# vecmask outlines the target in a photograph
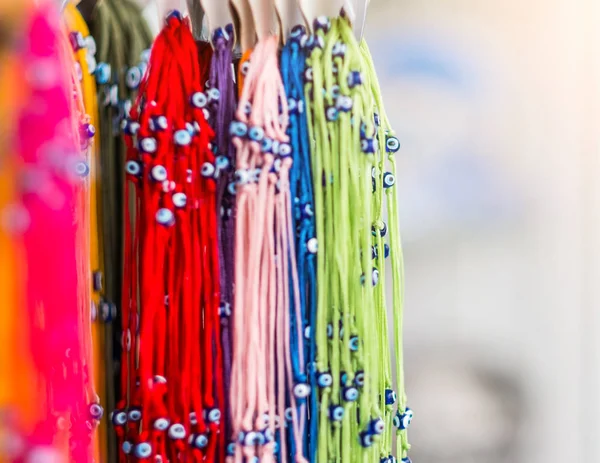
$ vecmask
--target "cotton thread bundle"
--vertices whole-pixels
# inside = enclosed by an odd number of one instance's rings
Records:
[[[153,45],[148,70],[124,131],[128,134],[127,189],[134,187],[136,199],[135,222],[131,224],[126,220],[126,262],[124,286],[123,334],[130,351],[139,350],[139,367],[130,353],[128,363],[129,383],[123,385],[129,392],[128,412],[119,408],[112,417],[122,441],[123,459],[127,453],[141,461],[156,457],[161,461],[214,461],[223,457],[224,449],[222,411],[224,400],[219,314],[220,301],[216,193],[214,174],[215,157],[209,142],[214,135],[203,114],[216,97],[201,93],[203,73],[198,62],[198,50],[187,21],[174,11]],[[133,341],[139,311],[139,338]],[[141,434],[135,427],[125,422],[141,422]],[[175,83],[167,88],[160,84],[164,81]],[[139,383],[130,379],[139,376]],[[137,309],[139,279],[139,304]]]

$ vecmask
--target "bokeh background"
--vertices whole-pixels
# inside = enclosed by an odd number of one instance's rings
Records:
[[[398,179],[406,270],[405,340],[409,403],[416,413],[411,429],[414,463],[591,463],[600,462],[600,135],[600,1],[593,0],[371,0],[366,32],[379,74],[387,110],[402,144]],[[156,21],[156,12],[148,8],[148,19]]]

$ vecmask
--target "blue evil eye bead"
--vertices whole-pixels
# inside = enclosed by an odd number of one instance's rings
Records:
[[[226,302],[222,302],[219,307],[219,316],[223,317],[227,317],[231,316],[232,312],[231,311],[231,306],[230,304]]]
[[[251,175],[249,171],[245,169],[237,169],[235,173],[235,179],[237,184],[243,185],[251,182]]]
[[[151,55],[151,49],[145,49],[147,50],[143,50],[140,55],[140,60],[144,63],[149,63]]]
[[[373,436],[371,433],[367,432],[362,432],[359,437],[359,441],[362,447],[367,448],[371,447],[373,444]]]
[[[165,226],[170,226],[174,224],[175,220],[175,218],[173,212],[166,208],[160,208],[156,213],[155,217],[157,222],[162,225]]]
[[[181,192],[176,193],[172,195],[172,200],[175,207],[180,209],[185,207],[187,203],[187,197],[185,193]]]
[[[293,114],[298,114],[298,100],[291,97],[289,98],[288,99],[288,112],[290,115]]]
[[[330,91],[331,95],[335,101],[340,95],[340,89],[339,85],[333,85]]]
[[[192,106],[198,109],[202,109],[206,107],[208,100],[207,96],[202,92],[196,92],[192,95],[191,100],[191,102]]]
[[[111,420],[114,427],[120,427],[124,426],[127,422],[127,414],[122,410],[115,410],[115,411],[111,413]]]
[[[96,403],[91,403],[93,404],[90,404],[88,409],[90,417],[95,420],[100,421],[102,418],[104,414],[104,410],[102,406],[100,404]]]
[[[207,418],[210,423],[217,423],[220,421],[221,417],[221,411],[217,408],[212,408],[208,413]]]
[[[306,340],[310,340],[311,336],[311,326],[309,325],[307,325],[304,330],[304,336]]]
[[[351,336],[349,342],[349,347],[351,351],[356,352],[359,350],[359,337],[355,335],[353,336]]]
[[[163,417],[156,419],[153,424],[153,427],[155,430],[163,432],[167,430],[170,424],[170,421],[166,418]]]
[[[353,88],[362,84],[363,82],[363,77],[361,72],[359,71],[351,71],[347,78],[348,87]]]
[[[346,95],[339,95],[336,100],[336,106],[338,110],[344,112],[348,112],[352,110],[353,105],[353,101],[351,97]]]
[[[129,441],[124,441],[121,448],[122,448],[123,452],[128,455],[129,454],[132,452],[133,446]]]
[[[333,337],[333,326],[331,323],[327,325],[327,337],[330,339],[334,338]]]
[[[383,419],[381,418],[377,418],[375,419],[370,421],[369,426],[369,432],[373,434],[379,435],[383,434],[383,433],[385,429],[385,423]]]
[[[326,110],[326,117],[329,122],[335,122],[338,118],[339,114],[337,108],[334,106],[329,106]]]
[[[299,383],[294,386],[293,391],[295,398],[301,400],[305,399],[309,396],[310,392],[310,387],[308,384],[304,383]]]
[[[357,400],[359,395],[359,392],[357,388],[351,386],[349,387],[345,387],[343,390],[342,395],[344,400],[348,402],[352,402]]]
[[[414,415],[413,411],[409,408],[407,406],[404,413],[400,414],[399,419],[400,417],[399,429],[403,430],[408,428],[410,425],[412,421]]]
[[[86,44],[84,39],[81,33],[79,32],[71,32],[69,35],[69,40],[74,51],[76,52],[84,48],[85,48]]]
[[[97,64],[96,68],[94,73],[96,78],[97,83],[103,85],[110,83],[112,73],[110,64],[102,62]]]
[[[89,174],[90,170],[89,166],[86,161],[81,160],[75,163],[75,172],[77,176],[82,177],[87,177]]]
[[[164,131],[168,129],[168,121],[166,117],[162,115],[160,116],[155,116],[149,119],[149,126],[150,130],[155,131]]]
[[[310,35],[306,41],[305,46],[305,47],[310,50],[319,49],[323,49],[325,44],[324,42],[324,38],[320,35]]]
[[[384,243],[384,258],[388,258],[390,254],[390,248],[388,244],[386,243]]]
[[[225,156],[221,155],[216,157],[215,164],[217,169],[222,171],[223,170],[227,169],[229,167],[230,163],[229,159]]]
[[[267,428],[262,433],[264,440],[265,443],[273,442],[275,438],[273,431]]]
[[[313,216],[314,214],[312,204],[308,203],[307,203],[303,206],[302,211],[302,217],[305,218],[309,218]]]
[[[347,46],[343,42],[337,41],[334,45],[332,49],[332,53],[333,57],[344,57],[346,52]]]
[[[151,170],[150,174],[152,179],[157,182],[162,182],[166,180],[167,178],[167,171],[165,167],[161,165],[155,165]]]
[[[151,456],[152,452],[152,447],[149,443],[145,442],[144,442],[136,445],[135,445],[133,453],[136,458],[141,459],[149,458]]]
[[[373,268],[372,271],[372,285],[375,286],[378,284],[379,280],[379,271],[377,268]]]
[[[377,246],[373,245],[371,247],[371,251],[372,259],[376,259],[378,257],[378,253]]]
[[[308,240],[306,245],[307,249],[310,254],[316,254],[318,250],[318,243],[317,238],[313,237]]]
[[[318,16],[314,21],[314,29],[317,30],[322,30],[326,33],[330,30],[331,26],[331,22],[329,18],[326,16]]]
[[[248,131],[248,138],[252,141],[261,143],[260,142],[263,140],[264,136],[264,131],[261,127],[257,126],[253,126],[255,127],[251,127]]]
[[[306,30],[304,26],[300,25],[296,25],[291,29],[290,34],[290,39],[298,39],[302,37],[302,36],[306,34]]]
[[[342,421],[344,414],[345,411],[343,407],[339,405],[333,405],[329,407],[328,415],[330,420],[333,421],[337,422]]]
[[[173,423],[169,428],[168,433],[168,437],[173,440],[180,440],[185,439],[185,438],[187,434],[185,428],[182,424],[178,423]]]
[[[384,188],[391,188],[395,183],[396,179],[393,173],[389,172],[386,172],[383,177],[383,184]]]
[[[139,407],[132,407],[129,411],[127,417],[128,417],[128,421],[133,422],[139,422],[143,416]]]
[[[84,38],[85,46],[88,55],[94,56],[97,52],[97,48],[95,40],[92,35],[88,35],[88,36]]]
[[[332,375],[329,373],[322,372],[324,373],[319,373],[317,376],[317,385],[322,388],[330,387],[332,385],[333,381]]]
[[[397,152],[400,148],[400,143],[398,139],[394,136],[387,136],[386,139],[386,151],[389,153],[393,153]]]
[[[177,130],[174,134],[174,140],[177,145],[182,146],[186,146],[190,144],[192,140],[192,138],[188,131],[183,129],[184,130]]]
[[[168,23],[171,19],[175,20],[182,21],[183,17],[180,11],[173,9],[168,12],[166,16],[165,21]]]
[[[241,74],[245,76],[247,75],[250,69],[250,61],[246,61],[242,63],[240,69]]]
[[[387,225],[385,222],[381,221],[374,225],[372,227],[372,235],[376,237],[378,232],[381,237],[385,237],[387,233]]]
[[[226,448],[226,452],[227,456],[233,456],[235,455],[236,445],[234,442],[230,442],[227,446]]]
[[[364,371],[360,370],[356,373],[354,380],[355,384],[357,387],[361,387],[365,385],[364,384],[365,376]]]
[[[94,137],[96,133],[96,129],[94,125],[90,123],[83,123],[81,127],[82,131],[82,135],[87,138],[90,139]]]
[[[142,152],[150,154],[155,153],[157,150],[157,140],[151,137],[144,137],[146,138],[142,138],[139,142],[139,148]]]
[[[385,401],[386,405],[393,405],[396,403],[397,397],[396,393],[394,390],[390,389],[386,389],[385,392]]]
[[[248,129],[247,125],[243,122],[239,121],[232,121],[230,125],[230,129],[229,132],[232,137],[244,137],[248,134]]]
[[[312,82],[313,80],[313,70],[311,67],[307,67],[304,72],[304,77],[307,82]]]
[[[263,433],[264,432],[255,432],[255,434],[254,445],[259,446],[261,446],[265,444],[265,437]]]
[[[366,138],[362,140],[361,141],[361,149],[363,153],[370,154],[374,154],[377,150],[377,144],[376,139],[372,138]]]
[[[125,79],[126,85],[129,89],[134,90],[138,88],[140,84],[142,77],[142,73],[140,67],[135,66],[128,69],[126,75]]]
[[[109,323],[115,319],[117,315],[117,308],[115,304],[110,302],[104,301],[100,301],[100,315],[102,319],[105,323]]]
[[[193,440],[192,444],[195,448],[199,449],[203,449],[207,447],[209,442],[209,441],[208,437],[204,434],[200,433],[200,434],[193,435]]]
[[[125,120],[124,123],[123,128],[124,134],[129,136],[133,136],[137,134],[140,128],[140,124],[138,122],[129,120],[129,121]]]
[[[380,118],[378,114],[376,113],[374,113],[374,123],[378,128],[380,125]]]
[[[236,195],[237,187],[236,183],[234,180],[227,185],[227,190],[230,195],[234,196]]]
[[[125,168],[127,174],[137,177],[140,176],[142,170],[141,165],[140,163],[136,161],[130,160],[131,161],[127,161]]]
[[[219,100],[220,96],[220,91],[216,88],[211,88],[207,90],[207,95],[209,103],[210,102],[215,102]]]
[[[290,144],[286,142],[281,142],[279,143],[278,154],[282,157],[287,157],[291,155],[292,153],[292,148]]]
[[[243,444],[246,446],[255,446],[256,434],[254,431],[249,431],[251,432],[246,433],[244,437]]]
[[[215,172],[215,167],[212,163],[208,162],[205,162],[202,166],[201,171],[201,175],[206,178],[209,178],[213,176]]]

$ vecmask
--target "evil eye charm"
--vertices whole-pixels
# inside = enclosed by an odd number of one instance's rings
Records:
[[[378,232],[381,237],[385,237],[387,233],[387,225],[384,221],[379,221],[377,224],[372,227],[372,235],[376,237]]]
[[[357,388],[350,386],[352,387],[345,387],[343,390],[342,395],[344,400],[348,402],[353,402],[357,400],[359,395],[359,392]]]
[[[399,429],[403,430],[408,428],[410,425],[412,421],[414,415],[413,411],[409,408],[406,408],[404,413],[400,415],[400,424]]]
[[[97,403],[91,403],[88,410],[91,418],[95,420],[99,421],[103,418],[104,411],[103,407]]]
[[[361,141],[361,149],[363,153],[370,154],[374,154],[377,150],[377,144],[376,139],[372,138],[366,138],[362,140]]]
[[[215,161],[216,167],[219,171],[221,171],[225,170],[229,167],[230,163],[229,159],[225,156],[223,155],[219,155],[221,156],[217,156]]]
[[[191,102],[192,106],[198,109],[202,109],[206,107],[208,100],[207,96],[202,92],[197,92],[193,94],[191,98]]]
[[[351,336],[349,342],[349,347],[351,351],[356,352],[359,350],[359,337],[355,335],[353,336]]]
[[[136,458],[143,459],[148,458],[151,456],[152,452],[152,448],[150,444],[146,442],[144,442],[136,445],[135,446],[133,452]]]
[[[386,405],[393,405],[396,403],[397,397],[396,393],[394,390],[390,389],[386,389],[385,392],[385,401]]]
[[[266,443],[273,442],[273,441],[275,437],[273,431],[272,431],[268,428],[264,430],[262,434],[264,439],[263,442]]]
[[[132,121],[125,121],[124,125],[123,126],[123,131],[125,135],[132,136],[137,135],[138,132],[140,128],[140,124],[138,122]]]
[[[255,434],[254,445],[259,446],[261,446],[265,444],[265,435],[262,433],[264,432],[255,432]]]
[[[110,82],[112,73],[110,64],[102,62],[97,64],[95,71],[95,75],[97,83],[101,85],[108,84]]]
[[[306,244],[308,252],[311,254],[316,254],[318,250],[318,243],[317,238],[313,237],[314,238],[309,239]]]
[[[129,441],[124,441],[121,448],[122,448],[123,452],[128,455],[129,454],[132,452],[133,446]]]
[[[217,408],[212,408],[208,413],[207,418],[210,423],[217,423],[220,421],[221,417],[221,411]]]
[[[251,179],[251,174],[249,170],[243,169],[238,169],[235,173],[236,184],[244,185],[250,183]]]
[[[305,399],[309,396],[310,392],[310,386],[307,384],[303,383],[299,383],[294,386],[293,391],[295,398],[301,400]]]
[[[255,445],[256,435],[257,434],[253,431],[249,431],[251,432],[246,433],[244,437],[243,442],[244,446],[246,446],[250,447]]]
[[[307,67],[304,72],[304,77],[307,82],[312,82],[313,80],[313,70],[311,67]]]
[[[192,138],[190,134],[187,130],[181,129],[183,130],[177,130],[174,134],[174,141],[177,145],[182,146],[186,146],[190,144],[192,140]]]
[[[290,39],[298,39],[304,35],[306,34],[306,30],[304,26],[300,25],[296,25],[291,29],[290,34]]]
[[[373,268],[372,271],[372,285],[375,286],[378,284],[379,280],[379,271],[377,268]]]
[[[135,66],[128,69],[126,75],[126,85],[130,90],[134,90],[138,88],[140,84],[142,76],[141,68]]]
[[[160,208],[156,213],[155,217],[157,222],[162,225],[165,226],[170,226],[174,224],[175,220],[175,218],[173,212],[166,208]]]
[[[167,430],[170,424],[169,420],[165,418],[159,418],[154,421],[153,426],[155,430],[163,432]]]
[[[196,434],[198,435],[193,435],[193,440],[192,444],[195,448],[199,449],[203,449],[207,447],[209,441],[208,437],[204,434]]]
[[[76,52],[80,50],[85,47],[86,44],[84,39],[81,33],[79,32],[73,32],[69,34],[69,40],[74,51]]]
[[[83,136],[84,137],[90,139],[94,137],[96,133],[96,129],[94,125],[90,123],[86,123],[81,125],[81,132]]]
[[[117,427],[121,427],[125,425],[127,422],[127,413],[121,410],[115,410],[111,415],[111,420],[113,424],[113,426]]]
[[[385,423],[383,419],[382,418],[378,418],[373,420],[369,423],[369,432],[373,434],[379,435],[383,434],[383,433],[385,429]]]
[[[337,108],[333,106],[329,106],[326,110],[326,117],[329,122],[335,122],[338,118],[339,114]]]
[[[250,69],[250,61],[246,61],[242,63],[240,67],[240,73],[245,76],[247,75]]]
[[[291,155],[292,153],[292,148],[290,144],[286,142],[281,142],[279,145],[278,154],[282,157],[287,157]]]
[[[264,137],[261,143],[261,152],[264,153],[272,153],[273,141],[272,139],[268,137]]]
[[[156,116],[152,117],[149,121],[149,126],[150,130],[155,131],[164,131],[168,129],[168,122],[167,118],[163,115],[159,116]]]
[[[215,102],[219,100],[220,96],[220,91],[216,88],[210,88],[207,92],[208,101],[213,102]]]
[[[161,165],[155,165],[151,170],[151,174],[150,174],[152,179],[157,182],[162,182],[166,180],[167,178],[167,171],[165,167]]]
[[[401,462],[404,463],[412,463],[412,460],[408,457],[406,457],[402,459]]]
[[[306,340],[310,340],[311,336],[311,328],[310,326],[306,326],[304,330],[304,336]]]
[[[340,57],[340,58],[344,57],[346,52],[347,46],[343,42],[337,41],[334,45],[332,49],[332,53],[333,57]]]
[[[348,112],[352,110],[353,105],[353,101],[351,97],[346,95],[339,95],[336,100],[336,106],[338,110],[344,112]]]
[[[328,415],[330,420],[335,422],[339,422],[342,421],[344,414],[345,411],[343,407],[339,405],[333,405],[329,407],[329,411]]]
[[[348,82],[348,87],[353,88],[358,86],[362,84],[364,79],[363,78],[362,73],[359,71],[351,71],[348,77],[347,84]]]
[[[397,152],[400,148],[400,144],[399,139],[393,136],[387,136],[386,139],[386,151],[389,153],[393,153]]]
[[[358,387],[363,387],[364,385],[365,376],[364,371],[361,370],[357,372],[354,379],[355,385]]]
[[[209,162],[205,162],[202,166],[201,171],[201,175],[206,178],[209,178],[213,176],[215,172],[215,166]]]
[[[244,137],[246,136],[248,132],[248,128],[246,124],[240,121],[232,121],[230,125],[230,129],[229,132],[232,137]]]
[[[139,142],[139,148],[142,152],[150,154],[155,153],[157,150],[157,143],[156,139],[149,137],[145,137],[147,138],[142,138]]]
[[[396,180],[395,175],[390,172],[386,172],[383,177],[383,185],[386,189],[391,187],[395,185]]]
[[[334,331],[333,329],[333,325],[331,323],[327,325],[327,329],[326,334],[327,332],[327,337],[332,340]]]
[[[227,456],[231,456],[233,457],[235,455],[236,445],[234,442],[230,442],[227,446],[226,448],[226,452]]]
[[[264,131],[261,127],[257,126],[253,126],[255,127],[251,127],[248,131],[248,138],[252,141],[260,143],[263,140],[264,136]]]
[[[380,125],[380,119],[378,114],[376,113],[374,113],[374,123],[378,128]]]
[[[186,435],[186,431],[184,426],[181,424],[177,423],[170,425],[168,432],[168,437],[173,440],[180,440],[185,439]]]
[[[230,195],[235,196],[237,191],[237,187],[236,182],[230,182],[227,186],[227,190]]]
[[[371,433],[367,432],[362,432],[359,437],[359,441],[362,447],[367,448],[371,447],[373,444],[373,436]]]
[[[306,48],[310,50],[319,49],[323,49],[325,45],[324,40],[324,38],[320,35],[312,35],[307,38],[305,45]]]
[[[319,373],[317,377],[317,385],[322,388],[330,387],[331,386],[333,382],[333,378],[331,374],[329,373]]]
[[[330,30],[331,26],[331,22],[329,18],[326,16],[318,16],[314,21],[314,29],[317,30],[323,30],[325,34],[326,33]]]
[[[141,420],[142,415],[141,411],[139,407],[133,407],[129,410],[128,415],[128,421],[135,422],[137,422]]]
[[[289,99],[288,97],[288,112],[290,115],[293,114],[298,114],[298,100],[295,99],[290,97]]]
[[[89,166],[86,161],[81,160],[75,163],[75,174],[80,177],[86,177],[90,174],[90,170]]]
[[[183,208],[185,207],[187,202],[187,198],[186,194],[182,192],[178,192],[178,193],[173,194],[172,199],[174,206],[178,208]]]
[[[390,248],[388,244],[386,243],[384,243],[384,258],[388,258],[390,254]]]
[[[84,38],[85,46],[88,55],[90,55],[94,56],[97,52],[97,48],[95,40],[92,35],[88,35],[88,36]]]

